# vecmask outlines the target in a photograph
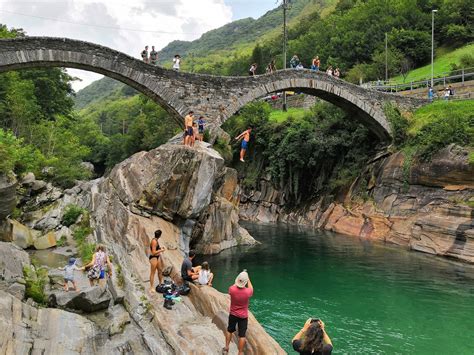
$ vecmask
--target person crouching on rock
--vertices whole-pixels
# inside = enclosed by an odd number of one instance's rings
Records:
[[[91,286],[99,284],[102,286],[105,286],[105,270],[107,264],[108,274],[110,278],[112,275],[112,265],[103,245],[99,244],[97,246],[91,262],[84,266],[83,269],[89,269],[88,274],[89,281]]]
[[[150,243],[150,252],[149,256],[150,268],[150,288],[149,293],[155,293],[154,285],[154,281],[155,273],[158,272],[158,277],[160,285],[163,283],[163,275],[162,277],[163,263],[162,258],[159,256],[165,251],[165,247],[160,247],[159,243],[159,239],[162,234],[162,230],[156,230],[154,233],[154,237]]]
[[[238,334],[239,338],[238,347],[239,355],[243,355],[246,338],[245,339],[248,323],[248,313],[249,301],[253,294],[253,286],[245,269],[237,277],[234,285],[230,286],[228,292],[231,298],[230,307],[230,311],[226,336],[226,344],[222,351],[223,354],[228,354],[230,342],[233,334],[238,326]]]
[[[319,319],[315,319],[310,318],[306,322],[302,329],[296,334],[292,341],[292,345],[294,350],[303,355],[331,355],[333,348],[331,340],[325,331],[324,323]]]
[[[76,259],[74,258],[70,258],[67,265],[58,269],[64,270],[64,289],[67,293],[69,290],[69,283],[70,281],[73,285],[73,290],[75,291],[79,291],[79,290],[76,283],[74,279],[74,271],[76,270],[80,271],[83,270],[83,269],[76,266]]]
[[[199,272],[198,283],[201,285],[205,285],[212,286],[212,282],[214,275],[210,270],[210,268],[208,262],[203,262],[201,266],[201,270]]]
[[[181,268],[181,277],[182,275],[183,282],[193,282],[193,281],[198,279],[199,277],[199,271],[201,270],[201,266],[193,267],[192,265],[192,261],[195,257],[196,254],[194,250],[190,250],[187,258],[184,259]]]

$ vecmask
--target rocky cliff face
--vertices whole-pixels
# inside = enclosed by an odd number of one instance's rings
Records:
[[[194,149],[173,144],[167,144],[152,151],[136,154],[115,167],[108,177],[81,184],[70,190],[61,191],[45,185],[38,191],[23,199],[22,206],[25,212],[21,221],[7,221],[12,228],[11,243],[0,244],[0,268],[5,271],[0,276],[0,317],[9,330],[0,336],[0,352],[10,354],[45,353],[97,354],[105,352],[151,354],[218,354],[224,345],[224,332],[229,305],[229,297],[212,288],[192,286],[192,293],[170,310],[163,308],[163,297],[159,294],[151,295],[147,293],[149,278],[149,262],[146,252],[155,229],[164,231],[160,243],[168,249],[163,255],[164,264],[172,268],[172,277],[180,283],[180,267],[185,253],[192,247],[203,253],[216,253],[233,245],[255,243],[254,239],[238,224],[238,189],[236,172],[224,167],[224,161],[216,152],[203,145]],[[48,275],[51,283],[46,290],[51,308],[38,309],[32,301],[21,302],[25,291],[22,268],[30,263],[27,254],[16,246],[31,247],[48,235],[54,242],[49,247],[54,246],[60,235],[70,235],[74,229],[62,225],[64,210],[71,203],[90,211],[90,224],[94,232],[86,240],[104,243],[113,259],[114,276],[108,280],[106,289],[92,288],[82,285],[79,293],[65,293],[58,287],[63,275],[51,268]],[[264,330],[254,317],[250,315],[247,354],[284,354],[283,350]],[[13,251],[20,254],[18,263],[4,267]],[[232,343],[230,354],[238,353],[236,346]]]
[[[452,144],[435,155],[430,163],[414,162],[410,170],[405,167],[405,158],[401,152],[379,157],[369,163],[364,174],[355,181],[347,195],[338,200],[325,197],[292,211],[285,208],[285,196],[273,188],[270,181],[262,179],[260,191],[253,191],[242,197],[241,202],[240,215],[242,219],[265,222],[282,222],[295,223],[374,240],[380,240],[400,245],[415,250],[437,255],[447,256],[474,263],[474,210],[471,206],[474,200],[474,166],[468,162],[468,151]]]

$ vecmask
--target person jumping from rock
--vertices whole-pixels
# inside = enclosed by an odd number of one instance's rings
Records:
[[[79,290],[76,283],[74,279],[74,271],[76,270],[80,271],[83,270],[83,269],[76,266],[76,259],[74,258],[70,258],[67,265],[58,269],[63,270],[65,271],[64,276],[64,289],[67,293],[69,290],[69,283],[70,281],[73,285],[73,290],[75,291],[79,291]]]
[[[165,247],[160,247],[159,243],[159,239],[162,234],[162,230],[156,230],[154,233],[154,237],[151,241],[150,246],[149,263],[150,261],[150,288],[149,293],[155,293],[154,285],[154,281],[155,273],[159,272],[158,273],[159,284],[163,284],[163,277],[162,273],[163,267],[163,263],[162,258],[160,258],[161,254],[165,251]]]
[[[248,129],[243,132],[238,136],[234,139],[238,140],[242,139],[240,155],[240,160],[241,162],[245,162],[244,158],[247,150],[248,149],[248,145],[250,138],[250,134],[252,130],[252,129],[250,126]]]
[[[226,344],[222,351],[223,354],[228,354],[230,342],[233,334],[238,326],[238,334],[239,338],[238,345],[238,354],[243,355],[246,338],[245,339],[248,323],[248,313],[249,301],[253,294],[253,286],[245,269],[237,277],[234,285],[230,286],[228,291],[231,301],[230,306],[230,310],[226,335]]]
[[[143,62],[148,63],[149,63],[148,50],[148,46],[145,46],[145,48],[141,53],[141,55]]]

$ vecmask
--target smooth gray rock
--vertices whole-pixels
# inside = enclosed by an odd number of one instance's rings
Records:
[[[53,292],[49,297],[49,304],[51,307],[55,307],[63,309],[68,309],[80,311],[87,313],[90,313],[107,309],[112,299],[112,296],[108,290],[99,286],[94,286],[79,292],[71,291],[67,292],[61,291]]]

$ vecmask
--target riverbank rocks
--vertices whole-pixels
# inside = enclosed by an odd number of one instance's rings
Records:
[[[0,242],[0,288],[5,290],[19,299],[23,299],[25,292],[25,284],[23,272],[23,268],[30,265],[30,262],[28,254],[15,245],[10,243]]]
[[[34,245],[35,249],[40,250],[47,249],[53,247],[55,247],[57,242],[56,238],[56,234],[54,232],[50,232],[45,235],[36,239],[34,243]]]
[[[0,223],[6,219],[6,217],[10,215],[15,207],[16,203],[16,188],[17,182],[16,178],[12,175],[13,176],[8,176],[1,174],[0,175]]]
[[[39,233],[38,231],[34,231],[15,220],[10,220],[9,222],[12,226],[12,242],[21,248],[26,249],[34,245]]]
[[[474,165],[469,163],[468,158],[469,149],[451,145],[435,154],[430,162],[414,162],[410,170],[404,168],[405,158],[402,152],[382,154],[368,165],[363,175],[356,180],[347,195],[338,200],[324,196],[300,208],[286,209],[284,203],[284,194],[275,189],[267,179],[261,179],[259,191],[247,191],[241,199],[240,217],[243,219],[264,222],[281,222],[296,223],[372,240],[379,240],[396,244],[427,253],[455,258],[467,262],[474,262],[474,211],[468,204],[474,195]],[[364,202],[356,195],[361,192],[370,197]]]
[[[72,291],[67,292],[60,290],[50,294],[48,302],[50,307],[73,310],[89,313],[107,309],[112,299],[112,296],[106,287],[94,286],[78,292]]]

